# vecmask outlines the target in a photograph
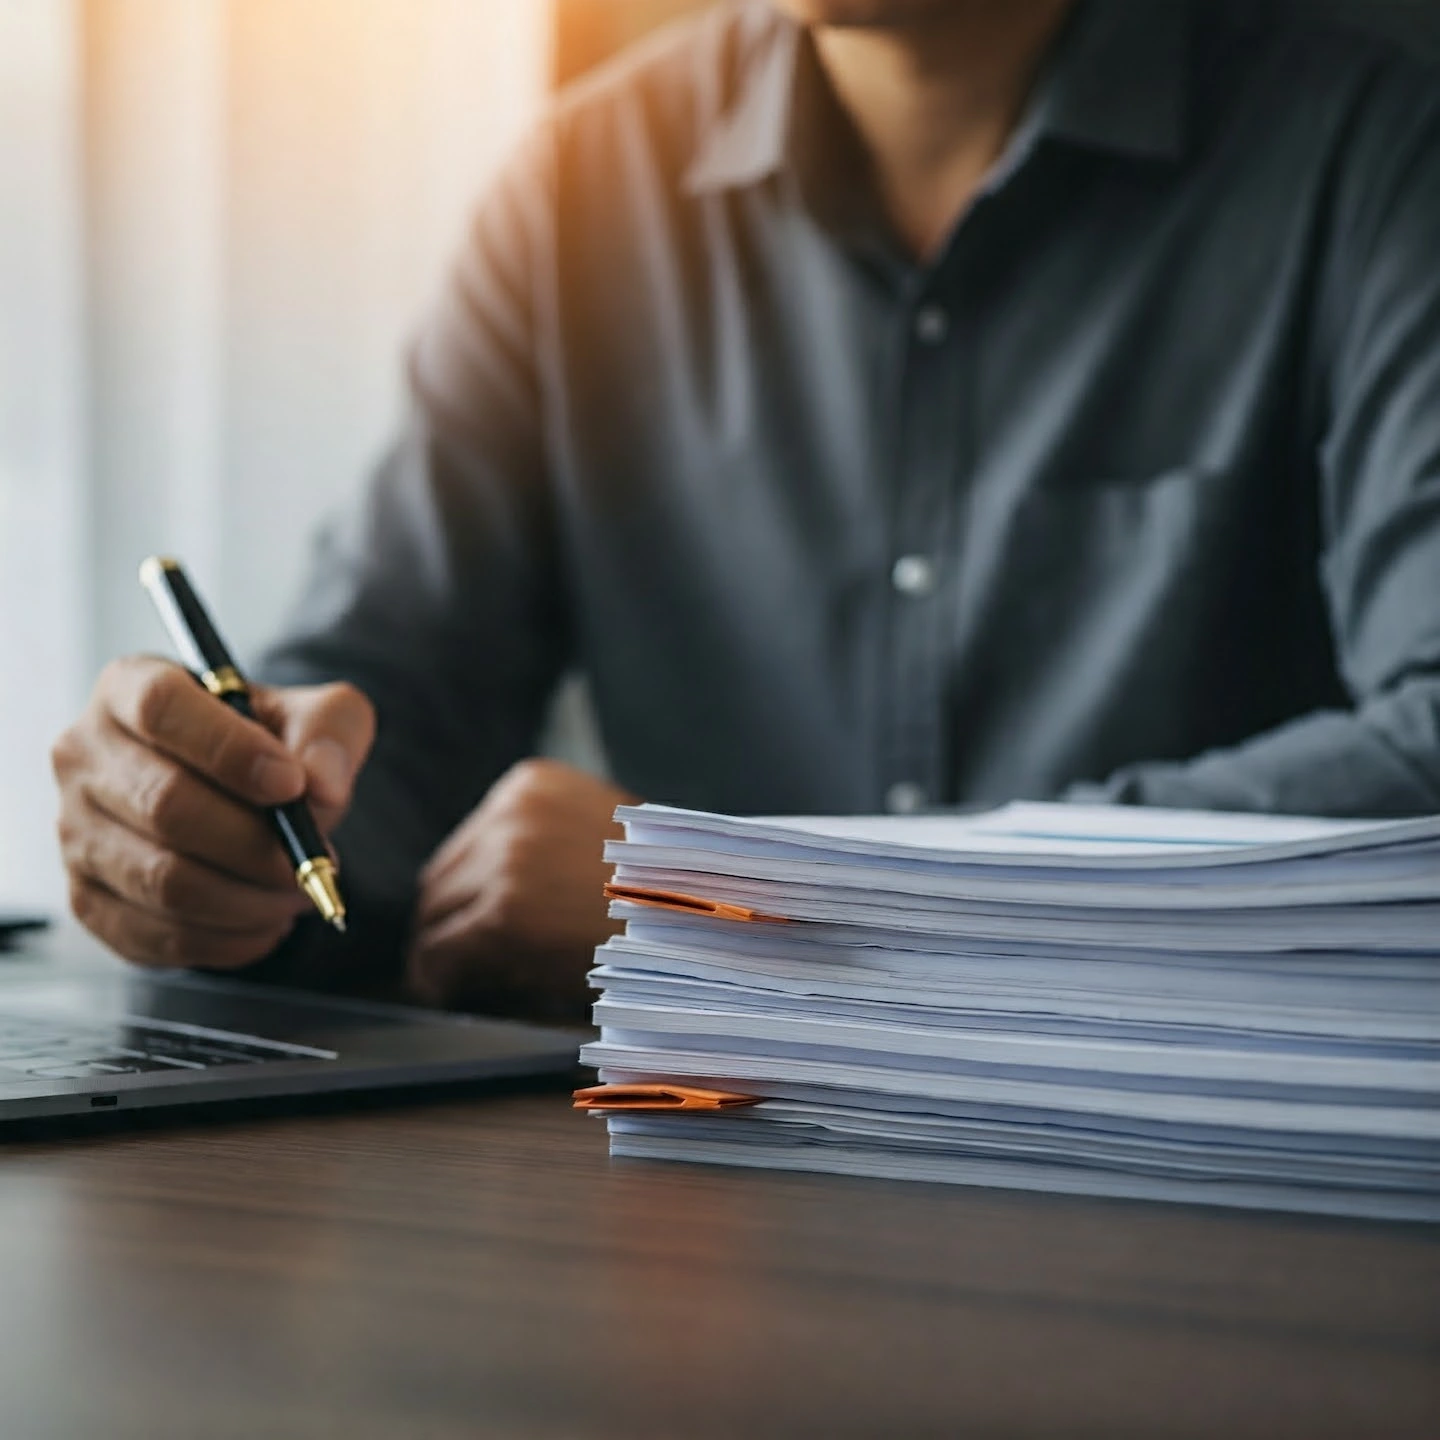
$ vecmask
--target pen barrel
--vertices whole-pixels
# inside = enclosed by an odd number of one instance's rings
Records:
[[[270,813],[272,821],[293,864],[298,870],[306,861],[329,857],[330,852],[306,803],[301,800],[274,809]]]
[[[179,562],[168,558],[152,557],[141,568],[141,581],[151,595],[165,627],[185,664],[202,677],[225,675],[235,677],[237,688],[244,688],[234,661]],[[206,679],[207,687],[215,689]]]

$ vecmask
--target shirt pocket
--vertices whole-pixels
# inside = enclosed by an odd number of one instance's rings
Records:
[[[1200,596],[1223,573],[1228,485],[1222,472],[1189,467],[1169,470],[1148,478],[1076,483],[1035,489],[1023,497],[1012,513],[1001,545],[1011,602],[1036,623],[1052,624],[1065,619],[1062,611],[1079,610],[1081,617],[1117,609],[1126,613],[1165,597]]]
[[[992,529],[985,563],[992,566],[977,634],[961,653],[960,687],[982,682],[1001,714],[1047,710],[1062,728],[1116,727],[1155,736],[1158,711],[1166,714],[1158,729],[1172,740],[1188,730],[1186,709],[1205,702],[1201,691],[1212,683],[1236,629],[1234,566],[1235,529],[1232,488],[1224,472],[1180,467],[1144,479],[1073,484],[1030,491]]]

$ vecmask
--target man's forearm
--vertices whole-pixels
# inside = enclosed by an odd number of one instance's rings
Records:
[[[1440,812],[1440,675],[1413,679],[1351,711],[1314,712],[1230,748],[1213,751],[1184,762],[1143,762],[1123,768],[1099,783],[1073,786],[1069,798],[1174,807],[1343,816],[1388,816]]]

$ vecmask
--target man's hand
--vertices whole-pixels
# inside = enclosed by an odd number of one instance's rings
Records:
[[[609,921],[602,889],[610,869],[602,859],[603,841],[623,833],[612,817],[616,805],[635,802],[624,792],[568,765],[546,760],[527,760],[510,769],[441,847],[421,875],[414,937],[408,959],[409,984],[427,1002],[550,1019],[582,1018],[590,1000],[585,980],[595,946],[618,929]]]
[[[323,833],[329,834],[349,804],[355,778],[374,740],[374,711],[363,694],[346,684],[278,690],[254,687],[251,699],[260,725],[247,720],[210,695],[184,669],[160,659],[137,657],[114,662],[101,674],[86,712],[54,745],[51,758],[62,797],[58,831],[69,878],[72,909],[84,925],[120,955],[141,965],[235,968],[261,958],[279,944],[308,905],[263,808],[307,796]]]

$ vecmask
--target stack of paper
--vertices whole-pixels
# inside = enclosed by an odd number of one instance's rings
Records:
[[[606,1108],[614,1154],[1399,1218],[1440,1219],[1440,818],[1382,824],[1066,805],[1019,804],[976,817],[744,819],[646,805],[622,810],[627,839],[611,845],[613,912],[627,927],[597,953],[599,1039],[583,1052],[606,1085],[682,1085],[759,1097],[759,1103],[710,1111]]]

